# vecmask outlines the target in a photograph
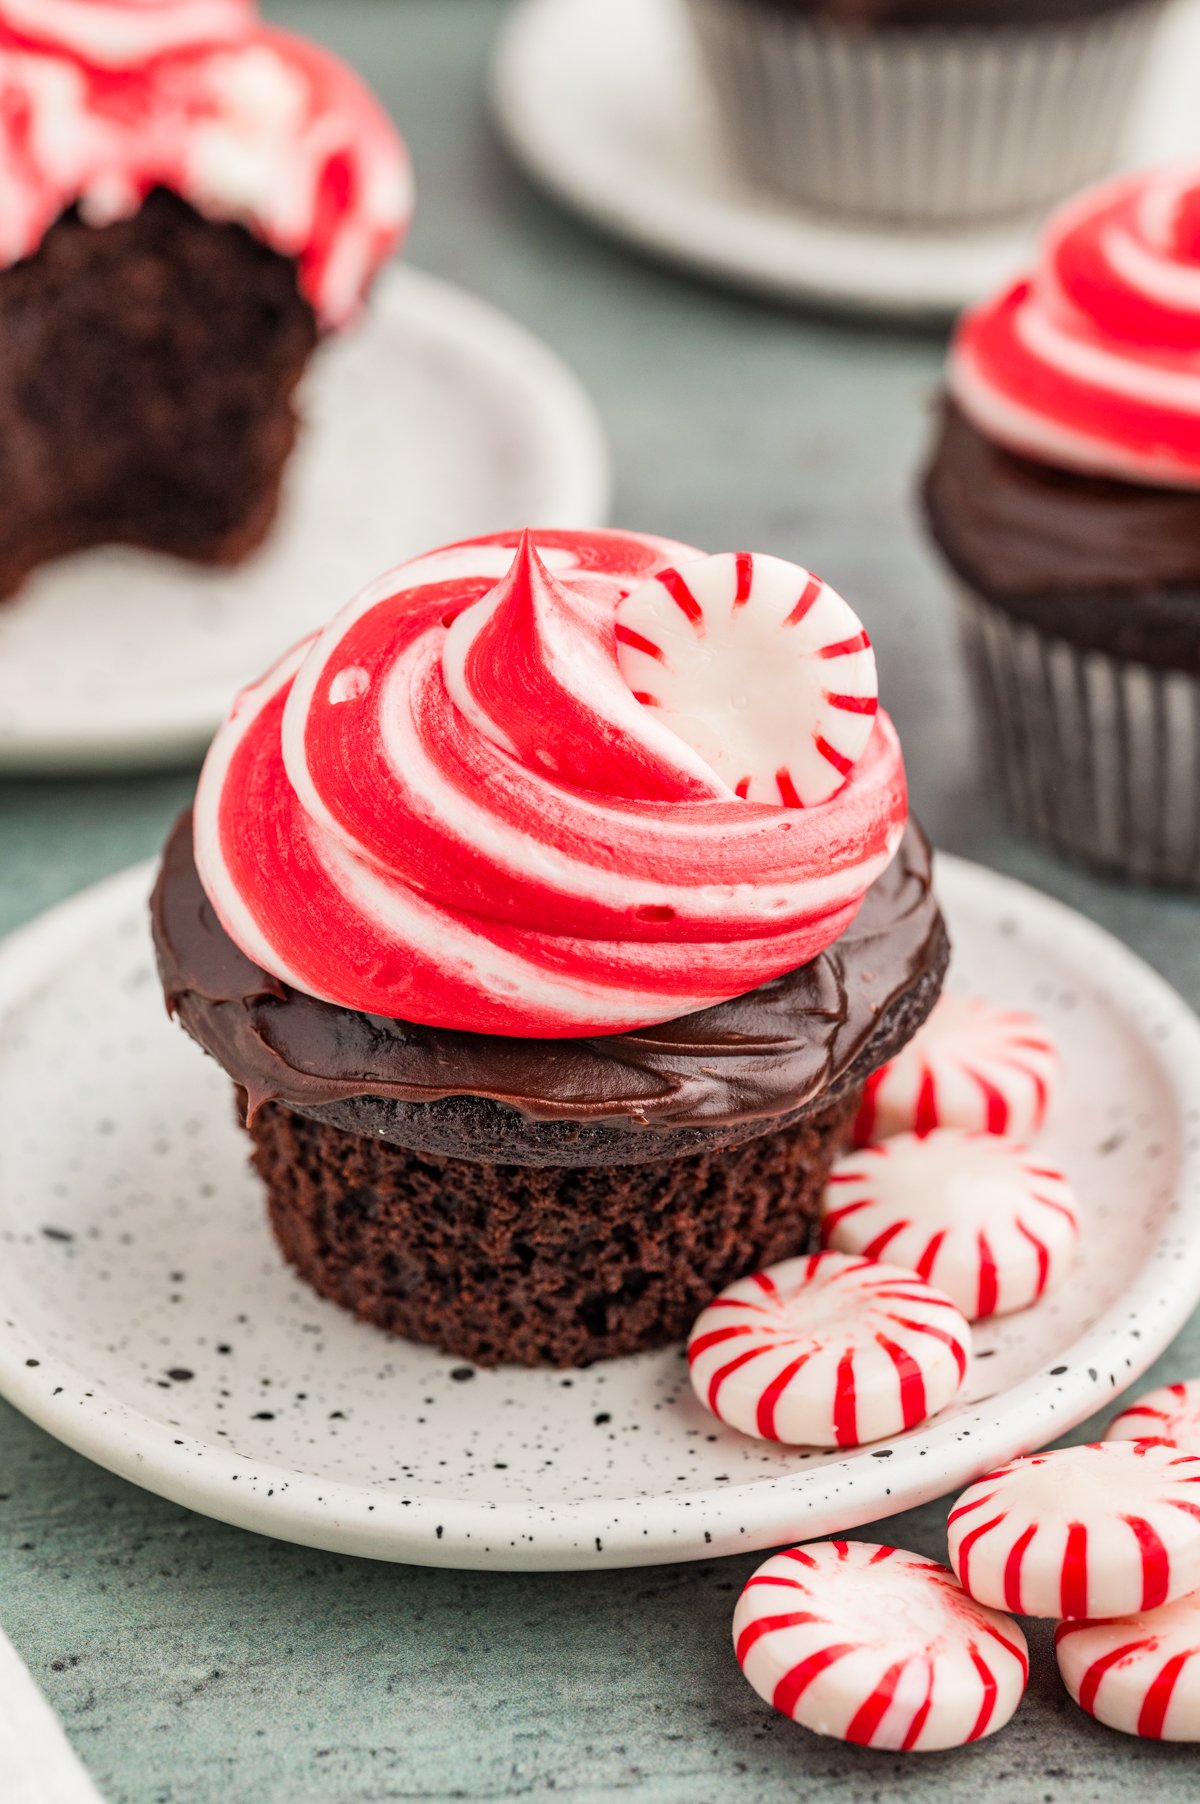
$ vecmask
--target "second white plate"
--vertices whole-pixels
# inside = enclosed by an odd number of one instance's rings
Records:
[[[750,183],[734,165],[680,0],[517,0],[502,32],[493,69],[493,105],[499,128],[515,155],[535,178],[572,208],[643,248],[734,285],[787,299],[903,318],[945,318],[1010,275],[1029,251],[1036,223],[1020,220],[975,230],[915,231],[852,225],[805,211]],[[1178,0],[1156,50],[1126,151],[1126,161],[1139,162],[1200,150],[1200,0]]]
[[[949,1412],[909,1436],[847,1454],[816,1454],[764,1444],[723,1429],[693,1398],[680,1348],[576,1371],[479,1370],[368,1328],[311,1294],[285,1267],[270,1236],[225,1076],[166,1020],[147,937],[144,870],[125,874],[44,917],[0,949],[0,1393],[67,1444],[144,1487],[227,1522],[304,1544],[413,1563],[532,1569],[648,1564],[742,1551],[851,1528],[932,1498],[1069,1429],[1132,1382],[1171,1339],[1200,1294],[1200,1024],[1176,995],[1125,948],[1061,905],[980,868],[943,858],[938,879],[955,943],[953,985],[1040,1010],[1062,1046],[1068,1079],[1046,1146],[1077,1183],[1084,1217],[1080,1259],[1064,1285],[1027,1314],[980,1325],[969,1391]]]
[[[289,469],[280,517],[264,550],[235,570],[206,570],[171,559],[120,549],[92,551],[47,565],[12,602],[0,604],[0,772],[131,768],[177,762],[202,752],[237,689],[393,563],[439,544],[516,525],[587,526],[604,523],[610,498],[607,450],[594,410],[578,382],[551,351],[491,305],[409,266],[396,266],[381,278],[361,327],[319,349],[300,395],[306,426]]]

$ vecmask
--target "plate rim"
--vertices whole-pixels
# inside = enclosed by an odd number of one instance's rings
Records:
[[[966,229],[892,229],[826,219],[741,178],[746,204],[740,208],[720,193],[655,184],[647,164],[648,181],[638,184],[596,180],[600,156],[579,154],[574,140],[543,124],[529,74],[554,13],[572,5],[579,19],[613,0],[515,0],[498,32],[488,78],[492,117],[502,141],[525,172],[575,214],[655,257],[740,290],[783,302],[815,304],[870,320],[896,320],[919,326],[948,323],[967,303],[1014,274],[1028,256],[1046,208]],[[1173,109],[1181,103],[1174,81],[1169,82],[1171,51],[1159,46],[1120,163],[1127,165],[1178,153],[1175,131],[1161,130],[1159,98],[1168,92]],[[908,275],[881,280],[871,262],[881,248],[911,250]],[[1200,47],[1200,0],[1193,0],[1195,18],[1168,28],[1191,48]],[[944,272],[927,268],[930,252],[975,262],[976,276],[964,277],[960,261]],[[831,250],[844,259],[840,275],[831,275],[827,262]],[[661,10],[678,0],[638,0],[639,13],[654,4]],[[845,254],[857,253],[861,273],[847,274]]]
[[[0,1292],[0,1395],[42,1429],[94,1462],[162,1497],[231,1525],[329,1551],[413,1564],[498,1570],[563,1570],[663,1564],[763,1549],[794,1539],[794,1503],[811,1470],[710,1489],[548,1504],[392,1495],[367,1485],[329,1479],[222,1449],[104,1392],[103,1407],[81,1410],[88,1375],[47,1349]],[[1058,899],[988,867],[945,853],[938,855],[938,881],[963,907],[980,897],[992,911],[1005,899],[1084,951],[1091,947],[1166,1027],[1156,1044],[1176,1049],[1170,1064],[1160,1052],[1159,1067],[1177,1099],[1183,1131],[1177,1193],[1164,1214],[1161,1232],[1133,1280],[1093,1326],[1053,1357],[1065,1372],[1046,1366],[1019,1384],[904,1440],[885,1457],[913,1455],[914,1472],[893,1487],[858,1449],[842,1465],[819,1468],[838,1480],[827,1528],[802,1527],[803,1539],[861,1525],[961,1488],[998,1463],[1056,1439],[1133,1383],[1176,1335],[1200,1299],[1200,1232],[1172,1241],[1171,1227],[1200,1226],[1200,1019],[1168,981],[1116,937]],[[47,910],[0,942],[0,1019],[52,980],[55,965],[145,899],[158,861],[150,860],[108,877]],[[287,1487],[286,1515],[250,1487]],[[987,1453],[977,1453],[973,1436],[988,1423]],[[917,1478],[916,1461],[926,1457],[930,1479]],[[233,1471],[250,1482],[232,1496]]]
[[[532,329],[499,306],[462,285],[402,260],[392,260],[380,273],[368,305],[372,311],[392,310],[446,347],[465,351],[476,364],[485,361],[521,383],[526,403],[554,457],[548,458],[547,506],[536,524],[547,528],[601,526],[609,519],[614,487],[611,451],[596,405],[582,381],[565,359]],[[199,758],[222,718],[237,679],[223,679],[189,693],[184,707],[173,697],[167,707],[151,707],[149,719],[109,730],[58,726],[33,732],[0,735],[0,775],[112,774],[178,767]]]
[[[544,128],[537,110],[527,103],[533,84],[527,72],[552,13],[563,8],[564,0],[515,0],[498,33],[488,79],[491,114],[502,141],[521,168],[572,212],[651,255],[742,290],[787,302],[814,303],[868,317],[931,324],[951,319],[970,296],[961,282],[932,282],[920,274],[921,249],[977,246],[989,265],[977,287],[984,289],[990,274],[1018,266],[1037,226],[1037,214],[970,231],[907,231],[839,223],[788,205],[747,181],[744,189],[755,210],[748,216],[718,194],[694,195],[685,212],[679,212],[677,188],[659,190],[660,201],[650,204],[623,185],[593,179],[599,158],[573,155],[559,133]],[[914,276],[909,282],[882,286],[867,274],[859,281],[816,275],[813,236],[846,250],[857,246],[865,259],[882,241],[914,249]],[[601,0],[565,0],[581,15]],[[787,234],[798,234],[796,251],[782,248]],[[738,248],[729,250],[725,239],[733,228]],[[668,0],[641,0],[662,8]],[[756,222],[752,243],[747,218]]]

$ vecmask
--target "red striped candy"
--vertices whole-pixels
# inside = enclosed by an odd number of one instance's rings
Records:
[[[1061,1275],[1071,1257],[1078,1229],[1074,1196],[1063,1175],[1027,1149],[1004,1136],[942,1128],[927,1135],[902,1134],[845,1156],[833,1169],[824,1195],[822,1244],[910,1268],[951,1297],[970,1321],[1027,1308]]]
[[[924,1133],[943,1126],[1007,1135],[1021,1141],[1033,1140],[1041,1129],[1054,1094],[1059,1070],[1058,1054],[1041,1021],[1026,1011],[994,1007],[982,999],[943,994],[927,1022],[905,1048],[869,1078],[855,1131],[856,1142],[863,1145],[909,1129]]]
[[[830,1252],[785,1261],[731,1285],[704,1310],[692,1329],[688,1347],[690,1377],[698,1398],[721,1420],[747,1434],[792,1445],[845,1448],[890,1437],[914,1427],[946,1406],[965,1380],[970,1354],[970,1328],[952,1301],[899,1267]]]
[[[1109,1441],[1026,1457],[984,1478],[964,1494],[949,1516],[949,1558],[965,1589],[983,1603],[1029,1615],[1064,1619],[1126,1615],[1157,1608],[1200,1588],[1200,1458],[1142,1442]]]
[[[1010,1720],[1024,1692],[1029,1660],[1023,1633],[1009,1617],[971,1601],[945,1566],[893,1547],[840,1541],[810,1543],[772,1556],[750,1578],[735,1609],[733,1631],[736,1656],[749,1683],[773,1707],[814,1732],[859,1745],[899,1751],[930,1751],[964,1745],[995,1732]]]
[[[620,670],[634,693],[745,800],[808,808],[839,792],[868,747],[878,706],[875,657],[861,622],[837,592],[801,567],[763,553],[720,554],[661,571],[632,591],[616,609]]]
[[[1106,1432],[1106,1440],[1147,1440],[1167,1445],[1183,1453],[1200,1455],[1200,1379],[1166,1385],[1143,1396],[1114,1418]]]
[[[1188,1742],[1200,1741],[1200,1596],[1192,1595],[1150,1612],[1117,1619],[1060,1623],[1054,1643],[1060,1672],[1070,1696],[1089,1714],[1111,1728],[1148,1739]]]

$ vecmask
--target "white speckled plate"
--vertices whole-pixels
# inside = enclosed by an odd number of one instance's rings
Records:
[[[586,1372],[481,1371],[378,1333],[311,1295],[285,1268],[270,1238],[225,1078],[164,1016],[145,925],[146,870],[112,879],[32,924],[0,949],[0,1392],[54,1435],[120,1474],[197,1510],[266,1534],[359,1555],[460,1566],[554,1568],[663,1562],[761,1547],[847,1528],[921,1502],[1069,1429],[1131,1382],[1165,1346],[1200,1296],[1200,1024],[1168,986],[1118,943],[1059,904],[979,868],[945,857],[938,878],[956,946],[953,983],[1042,1011],[1065,1051],[1068,1090],[1045,1143],[1076,1181],[1083,1207],[1082,1255],[1068,1283],[1030,1313],[981,1326],[967,1398],[928,1427],[885,1445],[836,1456],[787,1451],[725,1431],[692,1398],[680,1349],[602,1364]]]
[[[493,110],[509,147],[534,178],[573,209],[640,247],[726,282],[785,299],[909,318],[946,317],[1008,277],[1027,253],[1037,221],[1020,219],[981,229],[918,231],[853,226],[805,211],[751,184],[734,165],[680,0],[518,0],[502,32],[493,69]],[[1178,0],[1156,52],[1130,134],[1125,161],[1143,162],[1200,148],[1196,69],[1200,51],[1200,0]]]
[[[361,327],[319,348],[300,395],[307,426],[289,468],[281,515],[264,550],[235,570],[209,570],[138,551],[107,548],[61,560],[39,571],[13,601],[0,606],[0,771],[142,768],[197,757],[213,734],[232,694],[382,570],[430,546],[515,525],[588,526],[604,522],[610,497],[607,451],[594,410],[577,381],[552,352],[490,304],[402,264],[384,273]]]

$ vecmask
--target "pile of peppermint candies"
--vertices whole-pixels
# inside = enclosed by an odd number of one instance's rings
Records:
[[[1004,1727],[1018,1708],[1029,1676],[1028,1648],[1014,1615],[1055,1619],[1057,1664],[1072,1699],[1108,1727],[1152,1739],[1200,1741],[1200,1380],[1153,1391],[1113,1420],[1104,1442],[1019,1458],[970,1487],[948,1513],[949,1566],[893,1547],[836,1539],[793,1548],[770,1557],[746,1583],[733,1618],[735,1654],[749,1683],[773,1707],[815,1732],[877,1749],[929,1751],[965,1745]],[[969,1372],[972,1321],[1029,1308],[1067,1269],[1078,1233],[1078,1213],[1068,1181],[1035,1148],[1059,1077],[1057,1053],[1033,1015],[947,995],[917,1038],[870,1082],[856,1127],[856,1149],[833,1167],[824,1201],[821,1253],[786,1261],[731,1285],[700,1314],[688,1342],[689,1369],[697,1397],[726,1424],[762,1440],[829,1449],[850,1448],[913,1428],[951,1402]]]

